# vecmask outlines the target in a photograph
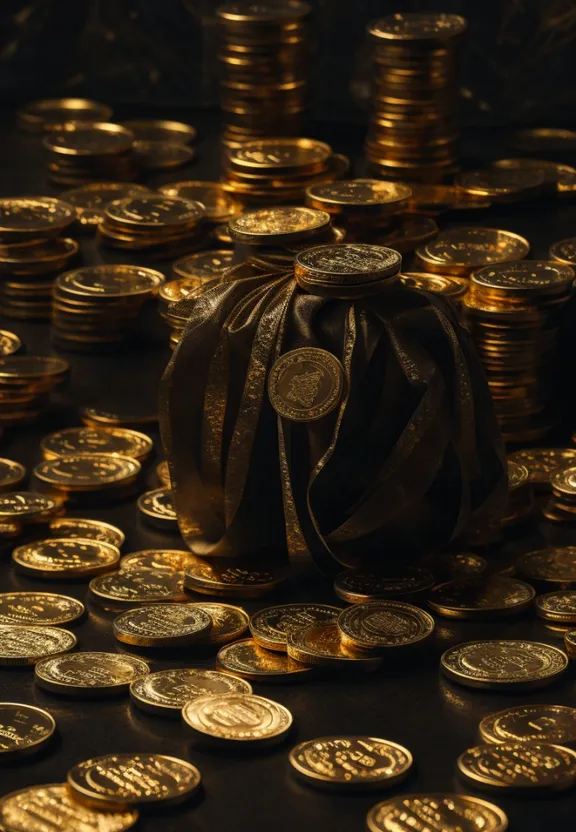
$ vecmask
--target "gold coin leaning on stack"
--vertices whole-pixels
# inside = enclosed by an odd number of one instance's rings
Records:
[[[226,229],[228,221],[242,212],[242,205],[234,196],[223,189],[222,185],[218,182],[188,180],[167,184],[158,188],[159,192],[170,197],[176,197],[202,203],[206,211],[206,221],[213,231],[215,242],[219,244],[218,232]],[[226,244],[231,244],[228,240]]]
[[[521,260],[529,253],[529,242],[517,234],[504,230],[469,226],[461,226],[443,230],[434,241],[416,250],[415,268],[421,271],[466,278],[481,267]]]
[[[110,202],[132,196],[143,195],[152,193],[148,187],[134,183],[118,182],[95,182],[76,188],[68,190],[62,193],[62,198],[75,208],[77,216],[73,231],[90,233],[96,232],[98,225],[104,221],[105,208]]]
[[[243,141],[266,136],[290,136],[300,133],[307,104],[307,75],[309,50],[309,20],[311,9],[308,4],[297,0],[258,3],[241,1],[220,6],[216,10],[220,33],[220,49],[218,56],[220,67],[220,94],[225,126],[222,141],[226,147],[238,147]]]
[[[71,121],[96,122],[106,122],[112,117],[112,110],[109,106],[93,100],[78,98],[62,98],[58,99],[45,99],[29,102],[17,111],[17,125],[20,130],[33,133],[45,133],[60,129],[65,124]]]
[[[366,147],[367,157],[373,169],[384,178],[400,178],[439,182],[456,171],[459,132],[457,118],[458,82],[458,50],[468,23],[458,15],[428,12],[389,15],[369,25],[368,32],[373,53],[374,77],[372,95],[373,112]]]
[[[103,221],[98,227],[98,238],[101,243],[109,247],[139,252],[163,258],[206,247],[208,240],[207,228],[204,221],[206,212],[202,203],[156,194],[141,196],[135,196],[113,201],[106,206]]]
[[[507,514],[502,520],[502,525],[505,527],[513,526],[526,520],[533,512],[535,503],[533,489],[529,481],[529,472],[527,467],[513,461],[509,460],[507,465],[508,477],[508,501]]]
[[[137,460],[119,455],[91,453],[69,454],[43,461],[35,467],[33,472],[35,481],[42,492],[49,493],[65,500],[81,503],[118,500],[127,497],[131,497],[138,491],[141,466]]]
[[[50,392],[67,379],[69,372],[69,363],[62,359],[52,357],[11,355],[0,359],[0,422],[4,425],[18,424],[35,420],[46,408],[50,400]]]
[[[223,188],[242,203],[261,205],[297,202],[302,201],[307,187],[314,184],[332,182],[345,176],[349,168],[349,160],[342,155],[333,153],[332,148],[324,142],[307,138],[295,138],[275,139],[271,138],[246,142],[240,148],[228,150],[224,160]]]
[[[557,469],[568,467],[576,464],[576,448],[559,448],[532,448],[516,451],[510,455],[509,459],[525,467],[528,471],[528,481],[537,492],[551,492],[551,474]]]
[[[49,319],[51,310],[53,282],[57,274],[66,269],[78,254],[79,247],[75,241],[62,235],[76,220],[76,209],[69,203],[50,197],[18,197],[0,199],[0,301],[3,315],[10,318],[40,320]]]
[[[485,369],[495,405],[497,417],[506,441],[513,442],[533,441],[546,435],[557,421],[557,410],[550,381],[557,351],[562,311],[571,297],[574,272],[571,267],[549,261],[520,260],[514,263],[492,265],[477,270],[471,275],[470,290],[464,301],[465,320]]]
[[[55,344],[64,349],[95,351],[112,347],[124,341],[136,331],[144,304],[156,295],[159,288],[165,280],[161,272],[147,268],[130,265],[114,265],[110,264],[80,268],[63,274],[57,279],[54,289],[51,336]]]
[[[550,481],[552,493],[550,501],[543,510],[543,513],[546,518],[554,522],[565,523],[572,523],[576,522],[576,467],[567,467],[559,468],[552,472],[550,476]]]
[[[122,181],[130,181],[135,180],[138,170],[133,150],[134,135],[122,125],[106,122],[87,123],[80,121],[69,121],[43,139],[43,144],[48,152],[48,175],[53,184],[67,186],[81,185],[101,180]]]
[[[136,431],[124,428],[113,428],[84,426],[69,428],[50,434],[42,440],[40,445],[43,459],[54,459],[68,454],[85,453],[91,453],[117,455],[133,458],[142,461],[148,457],[153,449],[153,441],[146,435]]]

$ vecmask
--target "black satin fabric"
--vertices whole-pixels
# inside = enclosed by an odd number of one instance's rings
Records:
[[[505,510],[507,486],[505,454],[484,374],[467,332],[461,327],[451,306],[439,297],[389,279],[380,293],[350,300],[310,294],[299,287],[287,257],[286,264],[252,259],[230,270],[224,280],[210,284],[193,298],[175,305],[175,312],[190,319],[165,373],[161,387],[161,425],[181,531],[191,550],[199,556],[236,556],[260,554],[275,557],[309,552],[324,571],[336,571],[345,566],[394,564],[440,548],[461,536],[469,528],[479,529]],[[292,422],[277,415],[267,396],[267,374],[280,354],[309,345],[327,350],[341,360],[348,386],[339,407],[319,421]]]

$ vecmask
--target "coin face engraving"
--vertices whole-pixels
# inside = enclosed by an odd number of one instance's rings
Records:
[[[136,459],[142,459],[150,453],[153,447],[152,440],[144,434],[124,428],[104,427],[87,427],[69,428],[51,434],[42,441],[41,448],[46,458],[52,458],[74,453],[100,453],[132,457]]]
[[[145,186],[123,182],[96,182],[66,191],[63,195],[68,203],[74,206],[78,214],[81,225],[94,226],[103,221],[105,207],[109,202],[134,195],[149,193],[149,189]]]
[[[74,648],[78,641],[74,634],[66,630],[53,627],[2,625],[0,629],[0,664],[8,665],[31,664],[48,656],[64,653]]]
[[[576,238],[569,238],[557,242],[552,245],[549,252],[552,259],[572,265],[576,265]]]
[[[72,517],[55,518],[50,523],[50,532],[54,537],[61,538],[67,537],[89,539],[108,543],[118,548],[122,546],[125,540],[125,535],[121,530],[110,524],[101,521]]]
[[[94,691],[110,689],[112,691],[128,687],[135,679],[149,672],[147,663],[138,658],[122,654],[99,652],[79,652],[43,660],[37,663],[35,669],[36,682],[49,689],[71,694],[77,691]]]
[[[83,267],[66,273],[57,279],[57,286],[61,285],[66,291],[84,297],[110,299],[148,294],[156,290],[165,280],[164,275],[160,272],[147,268],[129,265],[119,265],[105,264],[101,265]]]
[[[495,167],[478,170],[466,171],[459,175],[458,184],[466,190],[488,196],[495,196],[509,194],[537,188],[545,182],[545,174],[539,169],[508,169]]]
[[[301,252],[297,255],[296,263],[305,273],[308,280],[313,279],[314,275],[328,276],[333,279],[341,278],[346,284],[355,278],[360,283],[370,276],[378,276],[383,277],[400,270],[401,257],[396,251],[380,246],[361,244],[345,244],[318,246]]]
[[[212,619],[213,624],[208,636],[208,640],[210,644],[223,644],[236,639],[243,635],[248,629],[250,620],[248,615],[242,608],[227,604],[203,602],[195,604],[206,612]]]
[[[12,492],[14,493],[0,494],[0,518],[4,520],[33,518],[36,516],[51,512],[56,510],[58,506],[57,502],[54,498],[35,492]]]
[[[135,570],[138,571],[161,571],[165,570],[173,572],[183,572],[191,561],[193,557],[189,551],[179,550],[158,550],[153,549],[134,552],[126,555],[120,560],[120,570],[125,571]]]
[[[432,573],[425,569],[418,567],[405,567],[407,568],[381,572],[362,568],[345,570],[337,576],[334,586],[337,595],[351,603],[359,603],[379,599],[390,599],[408,597],[431,589],[435,582]]]
[[[183,593],[182,573],[150,570],[140,573],[136,570],[129,571],[115,572],[94,578],[90,583],[90,591],[96,600],[123,603],[148,603],[156,601],[162,601],[181,600]]]
[[[408,185],[398,182],[389,182],[372,179],[355,179],[336,182],[311,185],[307,190],[308,195],[326,205],[326,211],[336,206],[348,207],[377,206],[388,205],[402,202],[411,196],[412,190]]]
[[[345,375],[341,363],[329,352],[315,348],[301,348],[284,354],[274,364],[268,377],[268,392],[272,406],[282,416],[293,421],[313,421],[324,417],[338,406],[343,394]]]
[[[279,652],[273,652],[263,648],[253,639],[244,639],[225,646],[218,651],[217,661],[219,668],[245,679],[250,679],[266,681],[276,681],[289,680],[296,674],[310,672],[311,668]]]
[[[212,279],[221,276],[233,263],[233,253],[223,250],[221,251],[202,252],[199,254],[193,254],[176,261],[173,265],[173,273],[184,279]]]
[[[232,219],[228,225],[233,236],[237,231],[243,235],[268,236],[289,235],[321,229],[329,224],[331,218],[324,212],[309,208],[294,206],[296,207],[274,207],[248,211]]]
[[[284,605],[260,610],[252,616],[250,623],[251,632],[255,640],[264,647],[275,650],[286,651],[286,641],[287,633],[295,629],[336,620],[341,611],[339,608],[321,604],[314,604],[302,603]]]
[[[21,482],[25,478],[26,470],[20,463],[6,459],[0,459],[0,490],[4,491],[10,489]]]
[[[58,199],[47,197],[12,197],[0,199],[0,232],[5,231],[36,233],[42,233],[53,228],[65,228],[73,222],[76,216],[74,208],[70,204]]]
[[[524,743],[541,742],[570,746],[576,745],[576,708],[559,705],[537,704],[518,705],[487,716],[480,723],[479,730],[482,741],[490,743]]]
[[[188,644],[201,639],[212,628],[212,619],[204,610],[193,604],[171,605],[159,604],[127,611],[116,618],[113,625],[114,636],[121,642],[145,646],[154,646]]]
[[[46,711],[36,707],[23,704],[1,702],[0,707],[0,760],[4,761],[12,757],[38,750],[52,737],[56,728],[56,723],[52,716]]]
[[[43,141],[45,147],[55,153],[73,156],[93,156],[120,153],[130,150],[134,137],[131,131],[116,124],[101,122],[90,124],[82,122],[71,122],[67,120],[66,126],[49,134]]]
[[[200,203],[178,198],[155,194],[143,196],[134,196],[114,201],[107,206],[105,216],[119,224],[138,225],[149,227],[164,227],[177,226],[199,222],[205,215],[204,206]]]
[[[537,597],[535,605],[537,614],[546,619],[554,621],[570,623],[576,623],[576,591],[571,591],[567,590],[543,594]]]
[[[462,684],[472,686],[533,686],[550,682],[567,668],[568,660],[564,652],[554,647],[542,643],[519,640],[492,640],[465,643],[449,649],[442,655],[441,666],[444,673],[454,680]]]
[[[285,707],[273,701],[262,697],[239,693],[227,693],[200,697],[185,704],[182,715],[187,725],[200,735],[208,735],[217,740],[228,741],[251,742],[280,739],[286,735],[292,724],[292,715]]]
[[[548,261],[521,260],[514,262],[481,268],[471,275],[471,282],[482,287],[511,290],[524,290],[546,288],[567,287],[574,278],[574,272],[570,267]],[[541,449],[533,449],[537,452]]]
[[[362,604],[356,604],[340,613],[338,623],[344,642],[362,649],[376,649],[414,645],[432,636],[435,626],[432,616],[416,607],[401,602],[389,601],[375,601]]]
[[[119,561],[120,553],[116,547],[104,542],[77,538],[53,538],[34,542],[16,548],[12,554],[12,558],[17,567],[24,571],[58,579],[67,575],[94,575],[110,570]]]
[[[213,182],[189,181],[182,181],[161,186],[158,191],[170,197],[178,197],[203,204],[206,210],[206,217],[213,222],[222,222],[241,212],[241,204],[224,190],[219,183]]]
[[[424,259],[429,258],[440,264],[472,266],[481,266],[488,264],[520,259],[528,253],[529,245],[525,239],[508,231],[476,227],[457,228],[452,232],[443,232],[441,236],[426,245],[422,251]]]
[[[143,494],[138,500],[138,506],[141,511],[146,514],[159,519],[172,521],[176,522],[177,517],[173,501],[172,493],[170,488],[160,488]]]
[[[295,168],[324,164],[332,154],[330,146],[322,142],[305,139],[266,139],[257,141],[247,142],[240,148],[234,151],[231,157],[232,164],[241,167],[256,168],[263,167],[268,169]]]
[[[35,467],[34,474],[40,480],[63,488],[67,487],[72,489],[93,488],[120,483],[134,478],[140,473],[141,467],[137,460],[119,455],[92,453],[85,454],[74,453],[44,461]]]
[[[503,743],[478,746],[469,749],[460,756],[457,763],[459,772],[464,778],[479,787],[505,788],[511,791],[522,791],[536,789],[554,790],[568,788],[576,782],[576,752],[556,745],[539,743]]]
[[[370,810],[367,816],[367,824],[370,832],[397,832],[402,828],[426,831],[428,829],[440,832],[489,832],[504,832],[508,825],[507,817],[499,807],[478,798],[454,794],[424,794],[401,796],[379,803]]]
[[[85,610],[84,606],[81,602],[67,596],[50,593],[36,592],[14,592],[0,594],[0,625],[15,625],[32,626],[36,625],[53,626],[74,621],[83,615]]]
[[[192,591],[209,594],[226,594],[249,597],[255,597],[273,589],[285,581],[286,577],[285,567],[278,563],[272,565],[267,562],[257,562],[244,559],[238,560],[219,558],[203,561],[198,558],[189,564],[185,573],[185,586]]]
[[[246,681],[226,673],[195,668],[179,668],[179,669],[160,671],[143,676],[133,682],[130,687],[130,695],[136,705],[158,712],[166,711],[171,715],[179,716],[182,709],[186,703],[198,697],[223,693],[236,692],[252,694],[252,686]]]
[[[6,330],[0,330],[0,356],[7,356],[16,352],[21,348],[22,344],[18,336],[13,333]]]

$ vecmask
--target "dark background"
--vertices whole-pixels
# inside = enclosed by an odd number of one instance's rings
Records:
[[[58,95],[96,97],[112,104],[141,102],[150,105],[214,107],[218,100],[216,54],[217,33],[215,16],[218,0],[2,0],[0,7],[0,100],[15,101]],[[469,31],[462,58],[462,115],[465,124],[499,124],[532,123],[563,125],[576,121],[576,3],[572,0],[443,0],[383,2],[379,0],[309,0],[313,8],[313,55],[311,74],[314,115],[323,119],[364,121],[369,85],[369,55],[364,32],[368,21],[394,11],[439,10],[461,14],[469,19]]]

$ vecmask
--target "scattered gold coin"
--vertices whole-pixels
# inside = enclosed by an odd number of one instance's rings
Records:
[[[72,537],[100,541],[114,546],[120,549],[125,541],[125,535],[118,527],[102,521],[73,517],[62,517],[51,521],[49,527],[50,534],[54,537],[61,538]]]
[[[192,554],[188,551],[182,550],[160,549],[150,549],[138,551],[125,555],[120,562],[120,570],[125,571],[135,570],[138,571],[160,571],[183,572],[188,564],[193,558]]]
[[[282,653],[269,651],[260,646],[254,639],[245,639],[226,645],[220,649],[217,656],[217,666],[222,670],[244,679],[267,682],[284,682],[301,681],[314,669],[309,665],[303,664]]]
[[[243,745],[260,746],[281,742],[287,735],[292,727],[293,717],[288,709],[276,702],[259,696],[241,693],[225,693],[199,697],[185,704],[182,710],[183,719],[192,731],[196,741],[214,746],[227,747]]]
[[[235,641],[243,636],[249,628],[250,617],[241,607],[220,603],[207,601],[194,603],[212,618],[213,625],[206,638],[206,643],[212,645],[219,645]]]
[[[351,669],[374,670],[380,666],[382,659],[378,656],[374,656],[352,650],[343,644],[339,627],[336,623],[331,623],[294,630],[287,635],[287,651],[289,657],[304,664],[320,666],[335,669]]]
[[[385,652],[390,648],[402,648],[414,646],[422,643],[432,636],[435,628],[434,618],[425,611],[406,603],[393,601],[374,601],[361,604],[356,604],[341,612],[337,623],[344,646],[361,651]]]
[[[261,646],[268,650],[287,651],[287,634],[293,630],[317,624],[327,623],[336,620],[341,611],[339,608],[322,604],[302,603],[296,603],[266,608],[255,613],[250,619],[250,629],[253,639]]]
[[[483,718],[479,726],[479,737],[486,743],[549,743],[565,746],[576,746],[576,708],[561,705],[541,704],[525,704],[512,707],[489,715]]]
[[[113,609],[115,607],[136,606],[157,602],[185,600],[181,573],[172,573],[165,571],[132,571],[114,572],[94,578],[89,585],[91,597],[99,605]]]
[[[561,650],[543,643],[523,640],[486,640],[464,643],[448,649],[441,657],[441,671],[452,680],[469,687],[500,689],[513,689],[541,687],[557,679],[566,669],[568,665],[567,655]]]
[[[285,582],[287,575],[286,566],[273,561],[255,561],[251,559],[232,559],[216,558],[209,561],[196,558],[186,569],[184,580],[185,587],[189,590],[203,594],[244,598],[257,598],[272,591]]]
[[[26,544],[15,549],[12,554],[12,558],[18,570],[28,575],[56,580],[64,578],[77,578],[93,576],[108,572],[116,566],[120,559],[120,553],[117,547],[103,541],[78,538],[51,538]]]
[[[252,687],[248,682],[223,672],[193,668],[179,668],[150,673],[135,680],[130,687],[130,696],[133,703],[138,707],[155,714],[168,717],[180,718],[182,709],[186,703],[198,697],[202,696],[233,692],[252,694]]]
[[[344,600],[350,603],[361,603],[374,600],[402,599],[411,600],[430,590],[435,585],[434,576],[426,569],[418,567],[407,567],[403,569],[394,569],[379,571],[364,569],[348,569],[339,574],[335,579],[334,588],[337,595]]]
[[[128,690],[131,683],[139,677],[149,673],[149,665],[141,659],[129,655],[101,652],[77,652],[70,654],[48,659],[38,662],[35,667],[35,681],[40,687],[55,693],[70,696],[114,695],[120,692]]]
[[[153,449],[153,443],[150,437],[137,431],[121,427],[105,427],[86,426],[82,427],[74,427],[54,432],[43,439],[41,443],[41,449],[44,459],[53,459],[70,454],[82,454],[89,453],[118,455],[124,457],[130,457],[140,461],[146,459]]]
[[[164,530],[177,530],[178,526],[178,520],[173,501],[172,493],[170,488],[160,488],[145,493],[140,496],[137,502],[138,508],[144,520],[152,525]]]
[[[557,791],[569,788],[576,783],[576,751],[557,745],[533,742],[529,743],[513,743],[507,742],[500,744],[487,744],[468,749],[457,759],[457,771],[464,780],[479,789],[496,790],[505,790],[512,794],[524,794],[536,791],[541,792]]]
[[[29,591],[31,592],[9,592],[0,594],[0,625],[45,626],[55,626],[74,621],[82,617],[85,611],[84,604],[77,600],[68,596],[51,593]]]
[[[535,603],[536,613],[541,617],[550,621],[567,624],[576,624],[576,591],[572,590],[558,591],[544,594],[537,597]]]
[[[117,640],[124,643],[144,647],[158,647],[185,646],[196,643],[207,637],[212,627],[212,618],[195,604],[153,604],[127,611],[115,618],[112,631]]]
[[[435,613],[448,617],[466,619],[478,619],[499,618],[520,613],[531,607],[536,594],[530,585],[518,580],[506,577],[490,576],[486,578],[462,578],[443,583],[433,588],[428,597],[428,604]]]
[[[48,657],[65,653],[73,649],[77,643],[77,637],[68,630],[52,627],[9,625],[2,625],[0,629],[0,665],[30,665]]]
[[[410,829],[433,830],[435,826],[439,832],[505,832],[508,826],[508,819],[504,812],[497,806],[475,797],[456,794],[410,794],[396,797],[375,805],[367,814],[367,827],[370,832],[398,832]]]
[[[45,710],[25,704],[2,702],[0,706],[0,761],[23,756],[39,751],[51,740],[56,729],[56,723],[53,717]]]
[[[552,589],[576,589],[576,546],[566,546],[562,547],[538,550],[521,556],[515,563],[517,573],[525,580]]]
[[[24,466],[17,462],[7,459],[0,459],[0,492],[11,491],[22,482],[26,475],[26,470]]]

